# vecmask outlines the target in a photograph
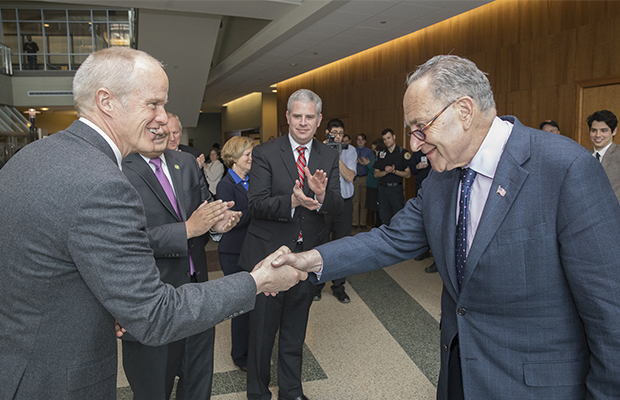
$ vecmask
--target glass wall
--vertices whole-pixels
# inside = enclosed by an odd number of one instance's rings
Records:
[[[91,52],[112,46],[131,46],[134,42],[134,32],[133,27],[134,11],[129,9],[124,10],[58,9],[35,9],[2,7],[0,9],[0,42],[11,48],[13,70],[76,70]]]

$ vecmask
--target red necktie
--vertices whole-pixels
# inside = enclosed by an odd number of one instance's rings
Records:
[[[297,168],[301,187],[303,190],[305,179],[305,174],[304,169],[306,166],[306,162],[305,153],[306,147],[304,146],[300,146],[295,149],[298,151],[299,155],[297,161]]]

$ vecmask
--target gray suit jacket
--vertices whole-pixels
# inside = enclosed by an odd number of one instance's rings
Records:
[[[620,250],[620,207],[600,164],[573,140],[525,127],[515,117],[502,117],[514,123],[514,128],[503,153],[468,257],[465,278],[460,291],[457,286],[455,264],[456,201],[459,184],[459,170],[430,174],[417,198],[410,200],[389,225],[318,247],[324,259],[323,281],[379,268],[413,258],[430,245],[443,282],[441,333],[441,366],[437,399],[447,399],[447,376],[450,345],[458,333],[465,399],[532,399],[539,400],[620,399]],[[500,185],[506,191],[503,197],[497,190]]]
[[[253,308],[256,287],[252,277],[244,273],[201,284],[187,284],[177,289],[161,282],[147,237],[144,210],[139,195],[118,168],[112,150],[99,134],[78,120],[66,130],[26,146],[0,170],[0,219],[4,227],[0,231],[0,372],[0,399],[112,399],[116,398],[117,341],[114,330],[115,319],[144,344],[158,345],[203,331],[226,319]]]
[[[615,194],[620,203],[620,146],[617,144],[612,142],[610,146],[603,157],[601,164],[605,170]],[[589,149],[591,153],[595,152],[593,148]]]

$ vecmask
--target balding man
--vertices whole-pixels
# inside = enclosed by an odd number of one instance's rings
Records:
[[[26,146],[0,170],[0,219],[4,227],[0,232],[0,365],[0,399],[116,399],[117,346],[115,320],[143,344],[159,345],[207,330],[221,321],[253,309],[257,292],[286,290],[304,276],[291,269],[280,275],[265,264],[250,273],[246,272],[199,284],[187,284],[177,288],[161,282],[147,235],[145,214],[139,195],[121,172],[121,158],[135,152],[153,152],[162,139],[157,130],[168,121],[163,105],[167,102],[168,79],[160,63],[145,53],[127,48],[114,47],[91,54],[76,73],[73,86],[75,105],[81,118],[64,131]],[[208,204],[218,216],[218,223],[234,224],[239,217],[227,210],[230,204],[214,202]]]
[[[411,149],[424,151],[433,168],[417,197],[392,219],[391,225],[326,244],[308,252],[281,256],[278,262],[321,273],[321,282],[398,263],[413,258],[430,246],[443,284],[441,308],[441,367],[436,397],[441,400],[518,399],[547,400],[620,399],[620,275],[617,268],[620,257],[620,207],[601,165],[579,144],[560,135],[548,135],[522,125],[514,116],[498,117],[489,81],[473,62],[456,56],[436,56],[421,66],[408,78],[403,112],[410,129]]]

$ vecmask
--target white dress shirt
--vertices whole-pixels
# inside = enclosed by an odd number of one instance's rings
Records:
[[[102,136],[111,147],[115,155],[117,162],[118,167],[122,170],[122,155],[119,149],[109,136],[102,131],[99,127],[89,120],[83,117],[80,117],[79,120],[90,127]]]

